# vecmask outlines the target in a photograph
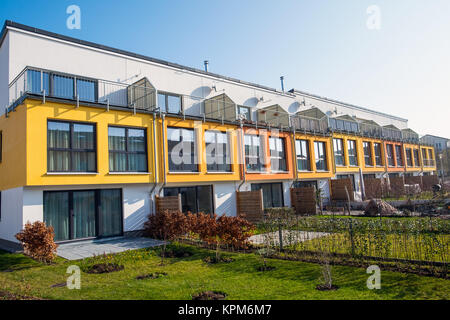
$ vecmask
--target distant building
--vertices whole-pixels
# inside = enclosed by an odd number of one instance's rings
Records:
[[[450,139],[445,138],[431,135],[426,135],[420,138],[421,143],[432,145],[435,147],[437,165],[437,169],[440,177],[445,176],[447,177],[450,176]]]

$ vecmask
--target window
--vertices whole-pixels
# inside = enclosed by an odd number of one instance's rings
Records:
[[[374,143],[374,148],[375,160],[376,166],[383,166],[382,154],[381,145],[380,143]]]
[[[226,133],[215,131],[205,131],[206,160],[207,162],[207,171],[226,172],[231,172],[231,165],[229,148],[230,144],[229,143],[228,134]]]
[[[48,172],[96,172],[96,133],[95,126],[91,124],[76,123],[72,122],[52,121],[48,121]]]
[[[305,140],[296,140],[297,166],[299,171],[311,171],[310,164],[309,145],[309,141]]]
[[[364,154],[365,166],[372,166],[372,153],[371,146],[370,142],[363,142],[363,148]]]
[[[422,149],[422,152],[423,164],[425,167],[429,166],[428,155],[427,151],[426,149]]]
[[[326,157],[325,142],[323,142],[315,141],[314,144],[315,154],[316,170],[321,171],[327,171],[328,169],[326,159]]]
[[[44,89],[47,95],[51,94],[50,93],[49,78],[49,73],[45,72],[42,72],[34,70],[28,70],[27,73],[27,87],[29,92],[32,93],[37,94],[41,94]]]
[[[182,212],[187,213],[187,212],[196,213],[202,212],[203,213],[210,214],[214,213],[213,206],[212,190],[212,186],[198,186],[194,187],[184,187],[164,188],[164,197],[172,196],[176,196],[181,195],[182,208]]]
[[[397,166],[398,167],[404,166],[402,152],[402,147],[400,145],[396,145],[395,148],[396,152]]]
[[[354,140],[349,140],[347,141],[348,151],[349,165],[352,166],[358,166],[357,152],[356,145],[356,141]]]
[[[392,167],[395,166],[394,153],[393,145],[391,144],[387,144],[386,147],[387,157],[388,161],[388,165]]]
[[[277,172],[275,171],[279,171],[283,172],[287,171],[286,159],[285,146],[285,140],[284,138],[280,138],[270,137],[269,139],[269,143],[271,163],[271,170]]]
[[[89,101],[94,102],[96,99],[96,94],[95,96],[96,88],[95,90],[96,85],[95,81],[82,79],[77,79],[76,82],[76,86],[78,97],[80,101]]]
[[[415,167],[419,167],[420,165],[419,151],[418,149],[414,149],[413,153],[414,155],[414,165]]]
[[[343,166],[345,165],[344,160],[343,141],[342,139],[333,139],[334,152],[335,156],[335,161],[337,166]]]
[[[432,149],[428,149],[428,153],[429,165],[432,166],[434,165],[434,162]]]
[[[167,128],[169,171],[178,172],[198,172],[198,167],[196,163],[195,146],[195,132],[193,129],[175,128]]]
[[[298,188],[313,187],[316,189],[314,190],[318,190],[318,185],[317,181],[295,181],[293,185],[294,188]]]
[[[182,107],[182,100],[180,95],[165,93],[158,93],[158,107],[160,108],[162,112],[169,113],[177,114],[181,113]]]
[[[110,126],[108,129],[109,155],[109,168],[110,172],[147,172],[147,142],[145,129],[140,129]]]
[[[52,96],[69,99],[74,99],[74,78],[72,77],[65,76],[54,74],[52,74],[51,79],[52,79],[51,84],[52,82]]]
[[[254,135],[244,135],[245,155],[245,159],[247,171],[262,171],[264,166],[261,160],[263,158],[261,146],[261,140],[260,136]]]
[[[251,108],[249,107],[242,106],[238,106],[238,113],[240,116],[241,114],[243,118],[250,121],[251,119]]]
[[[44,218],[45,225],[54,227],[55,236],[55,240],[59,241],[97,237],[106,237],[122,235],[123,231],[122,202],[122,193],[121,189],[103,189],[101,190],[85,190],[63,191],[44,191],[44,200],[43,204]]]
[[[411,148],[406,148],[405,153],[406,151],[406,162],[408,167],[412,167],[413,166],[412,161],[412,156],[411,152],[412,152]]]
[[[262,190],[264,208],[276,208],[284,206],[283,193],[282,183],[266,183],[262,184],[251,184],[251,190],[254,191]]]

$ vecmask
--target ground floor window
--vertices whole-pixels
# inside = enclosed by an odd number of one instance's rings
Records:
[[[294,188],[302,188],[311,187],[315,187],[315,190],[318,190],[318,185],[317,181],[295,181],[293,185]]]
[[[63,191],[44,191],[44,222],[49,226],[53,226],[55,234],[55,241],[59,241],[97,237],[105,237],[121,235],[123,231],[122,200],[122,194],[121,189],[110,189],[106,190],[85,190]]]
[[[263,200],[264,208],[275,208],[284,206],[283,194],[283,190],[282,183],[266,183],[262,184],[251,184],[251,190],[254,191],[262,190],[263,196]]]
[[[213,197],[212,186],[208,185],[208,186],[181,187],[164,188],[164,196],[176,196],[181,195],[182,211],[186,213],[188,212],[197,213],[201,212],[205,213],[210,214],[214,213],[213,204]]]

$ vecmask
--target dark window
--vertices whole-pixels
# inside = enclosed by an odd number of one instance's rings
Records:
[[[408,167],[412,167],[413,166],[412,161],[412,153],[411,155],[412,150],[410,148],[406,148],[406,152],[405,150],[406,155],[406,159],[407,165]]]
[[[375,179],[376,177],[376,175],[374,174],[365,174],[363,175],[364,179]]]
[[[195,132],[193,129],[175,128],[168,128],[167,131],[169,166],[169,170],[175,172],[198,172],[198,165],[196,164],[195,147]]]
[[[262,184],[251,184],[251,190],[254,191],[262,190],[264,208],[275,208],[284,206],[283,199],[283,192],[282,183],[266,183]]]
[[[415,167],[419,167],[420,165],[419,149],[414,149],[413,154],[414,152],[414,165]]]
[[[386,147],[387,157],[388,161],[388,165],[392,167],[395,166],[394,153],[393,145],[391,144],[387,144]]]
[[[299,171],[311,171],[310,164],[309,143],[309,141],[305,140],[296,140],[297,165]]]
[[[61,98],[72,99],[74,98],[74,78],[72,77],[65,76],[54,74],[53,74],[51,80],[52,78],[52,96]]]
[[[277,172],[275,171],[280,171],[282,172],[287,171],[286,159],[285,144],[285,140],[284,138],[280,138],[270,137],[269,139],[269,143],[271,163],[271,170]]]
[[[112,172],[147,172],[147,142],[145,129],[140,129],[110,126],[108,129],[109,157],[109,170]]]
[[[345,164],[344,159],[343,140],[341,139],[333,139],[333,145],[334,149],[335,161],[337,166],[344,166]]]
[[[365,165],[368,166],[372,166],[372,152],[370,142],[363,142],[364,157],[365,161]]]
[[[430,167],[434,166],[433,152],[432,149],[428,149],[428,158],[429,166],[432,166]]]
[[[263,171],[263,164],[262,160],[263,156],[263,152],[261,146],[261,140],[260,136],[256,135],[244,135],[245,155],[245,160],[247,171]]]
[[[96,99],[95,94],[96,82],[91,80],[79,79],[77,79],[76,84],[77,94],[80,101],[89,101],[94,102]]]
[[[295,181],[293,185],[294,188],[299,188],[314,187],[316,191],[317,189],[318,191],[318,185],[317,181]]]
[[[427,167],[429,166],[428,155],[427,151],[426,149],[422,149],[422,150],[423,166]]]
[[[400,167],[404,165],[403,160],[402,151],[402,147],[400,145],[396,145],[395,148],[396,152],[397,166],[398,167]]]
[[[325,142],[314,141],[314,145],[315,157],[316,166],[316,170],[321,171],[327,171],[328,169],[327,165],[326,156]]]
[[[354,140],[349,140],[347,141],[348,151],[349,165],[352,166],[358,166],[357,153],[356,145],[356,141]]]
[[[226,172],[231,172],[231,165],[229,148],[230,146],[228,136],[228,134],[226,133],[215,131],[205,131],[205,143],[206,151],[207,171]]]
[[[44,222],[49,226],[54,227],[55,236],[55,240],[59,241],[97,237],[105,237],[122,235],[123,229],[122,206],[122,193],[120,189],[101,189],[103,190],[44,191]]]
[[[168,113],[177,114],[181,113],[182,107],[182,100],[180,95],[173,94],[167,93],[158,93],[158,106],[161,110],[163,112]]]
[[[375,159],[376,166],[382,166],[383,164],[382,155],[381,144],[379,143],[374,143],[374,147]]]
[[[203,212],[204,213],[210,214],[214,213],[213,206],[212,190],[212,186],[197,186],[195,187],[184,187],[164,188],[164,196],[176,196],[181,195],[182,209],[184,213],[190,212],[195,213]]]
[[[251,108],[249,107],[242,106],[238,106],[238,114],[241,115],[242,115],[243,119],[249,120],[250,122],[251,118]]]
[[[96,172],[96,134],[95,125],[71,122],[53,121],[48,121],[48,172]]]

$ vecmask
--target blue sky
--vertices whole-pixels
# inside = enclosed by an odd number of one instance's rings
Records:
[[[141,1],[95,1],[73,0],[44,1],[2,0],[0,4],[0,23],[7,19],[47,30],[202,69],[204,59],[210,60],[210,71],[280,89],[279,75],[285,75],[285,88],[293,88],[363,106],[409,119],[409,126],[421,134],[433,134],[450,138],[450,105],[448,96],[450,92],[450,1],[446,0],[304,0],[237,0],[217,1],[213,0]],[[73,3],[81,8],[81,30],[69,30],[66,26],[66,8]],[[369,16],[366,11],[370,5],[377,5],[381,11],[381,30],[369,30],[365,24]]]

